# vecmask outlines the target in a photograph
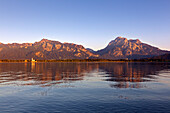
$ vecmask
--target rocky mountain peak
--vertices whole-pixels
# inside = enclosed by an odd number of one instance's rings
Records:
[[[115,39],[116,40],[123,39],[127,39],[125,38],[120,36]]]
[[[44,38],[39,42],[48,42],[49,40]]]
[[[87,59],[92,58],[111,59],[134,58],[136,59],[139,58],[145,58],[153,56],[160,55],[167,53],[169,53],[169,51],[164,51],[150,45],[143,43],[138,39],[132,39],[128,40],[127,38],[121,37],[117,37],[116,39],[111,41],[108,45],[108,46],[101,50],[97,51],[96,51],[89,49],[84,48],[82,45],[79,45],[71,43],[62,43],[58,41],[49,40],[47,39],[43,39],[40,41],[33,43],[27,43],[17,44],[19,43],[5,44],[1,43],[0,46],[0,59],[28,59],[32,58],[39,59]]]
[[[108,46],[115,45],[121,45],[129,41],[127,40],[129,39],[122,37],[117,37],[116,39],[111,41],[108,45]]]
[[[116,39],[111,41],[108,45],[108,46],[115,45],[124,45],[129,43],[131,43],[129,42],[138,44],[143,43],[138,39],[131,39],[127,40],[129,39],[122,37],[117,37]]]
[[[129,39],[122,37],[117,37],[116,39],[111,41],[106,48],[103,49],[96,52],[96,53],[101,55],[102,58],[114,59],[117,58],[141,58],[153,56],[159,55],[167,53],[167,51],[164,51],[157,48],[141,42],[139,39],[131,39],[127,40]]]
[[[81,45],[79,45],[71,43],[62,43],[58,41],[51,40],[45,39],[43,39],[39,41],[32,44],[30,43],[26,43],[20,44],[16,43],[0,45],[0,59],[28,59],[32,58],[39,59],[82,59],[97,58],[100,56],[91,52],[86,49]]]
[[[130,39],[129,41],[134,43],[138,43],[138,44],[142,42],[138,39],[132,40],[134,39]]]

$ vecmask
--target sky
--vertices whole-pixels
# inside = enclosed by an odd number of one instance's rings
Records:
[[[86,48],[91,48],[97,50],[104,48],[109,42],[119,36],[125,37],[129,39],[140,39],[142,42],[147,43],[165,50],[170,50],[170,0],[0,0],[0,43],[10,43],[17,42],[15,43],[32,42],[39,41],[44,38],[57,41],[64,42],[74,43],[83,45]]]

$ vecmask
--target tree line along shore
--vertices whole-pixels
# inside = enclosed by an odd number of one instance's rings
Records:
[[[37,60],[39,59],[35,60],[31,61],[33,60],[13,60],[7,59],[3,59],[1,60],[0,61],[1,62],[170,62],[170,60],[168,59],[134,59],[130,60],[124,59],[113,60],[109,59],[70,59],[58,60],[54,59],[50,60]]]

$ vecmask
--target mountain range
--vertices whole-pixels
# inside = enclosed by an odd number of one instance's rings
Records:
[[[17,59],[15,60],[22,59],[31,59],[31,58],[43,60],[46,59],[127,59],[125,58],[131,59],[135,59],[152,57],[165,54],[170,53],[169,51],[162,50],[156,47],[154,47],[145,43],[143,43],[138,39],[134,40],[121,37],[117,37],[116,39],[111,41],[105,48],[97,51],[95,51],[89,48],[86,48],[81,45],[79,45],[71,43],[62,43],[58,41],[49,40],[47,39],[43,39],[40,41],[33,43],[24,43],[20,44],[18,43],[6,44],[0,43],[0,59]]]
[[[117,39],[111,41],[107,46],[107,47],[103,49],[96,52],[96,53],[100,55],[101,58],[115,59],[119,59],[123,58],[122,59],[126,58],[131,59],[137,59],[151,57],[161,55],[167,53],[169,53],[169,51],[162,50],[158,49],[160,48],[154,47],[145,43],[142,43],[139,39],[133,40],[132,39],[128,40],[127,38],[119,37],[115,38]]]

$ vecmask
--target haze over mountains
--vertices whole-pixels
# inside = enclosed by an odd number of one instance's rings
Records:
[[[115,38],[117,39],[111,41],[108,45],[108,46],[101,50],[95,51],[89,48],[86,49],[86,48],[81,45],[79,45],[71,43],[62,43],[58,41],[54,41],[46,39],[42,39],[41,41],[33,43],[29,43],[17,44],[19,43],[6,44],[0,43],[0,59],[29,59],[33,58],[38,59],[84,59],[126,59],[124,58],[133,59],[146,58],[161,55],[168,53],[169,53],[169,51],[161,50],[160,49],[147,44],[143,43],[139,40],[129,40],[125,38],[119,37]]]

